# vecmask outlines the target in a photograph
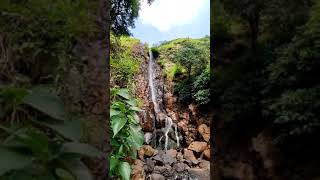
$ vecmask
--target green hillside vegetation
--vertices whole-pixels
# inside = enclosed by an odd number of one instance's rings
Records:
[[[181,38],[166,42],[154,48],[153,52],[158,52],[159,56],[157,59],[158,63],[163,67],[164,77],[171,81],[175,82],[174,88],[175,92],[178,96],[180,101],[189,103],[194,101],[200,105],[205,105],[209,103],[209,98],[210,94],[209,90],[210,70],[210,38],[208,37],[197,39]]]
[[[131,167],[132,160],[136,159],[137,151],[142,145],[144,141],[142,132],[139,123],[139,118],[136,113],[140,111],[139,105],[140,104],[138,99],[132,96],[135,92],[135,85],[136,83],[135,76],[139,71],[140,66],[144,59],[139,54],[142,50],[145,54],[147,51],[147,45],[142,45],[140,40],[127,36],[116,36],[111,33],[111,57],[110,61],[111,79],[111,107],[110,111],[111,123],[111,127],[113,134],[111,141],[112,151],[110,161],[110,174],[116,177],[120,177],[123,179],[130,179]]]
[[[136,51],[137,51],[140,45],[140,40],[133,38],[129,36],[121,36],[117,37],[112,34],[111,35],[111,53],[110,57],[111,57],[110,61],[111,71],[111,78],[112,86],[116,86],[124,88],[128,88],[133,85],[132,83],[134,76],[138,71],[142,61],[141,57],[138,57],[135,52]]]

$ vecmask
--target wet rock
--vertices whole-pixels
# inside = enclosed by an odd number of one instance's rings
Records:
[[[138,155],[139,159],[144,160],[144,153],[145,153],[143,148],[140,148],[138,151]]]
[[[206,142],[209,142],[210,138],[210,128],[205,124],[200,124],[202,125],[198,126],[198,131]]]
[[[148,158],[149,159],[146,159],[144,166],[144,170],[147,172],[152,172],[154,169],[155,164],[152,160]]]
[[[141,127],[144,132],[152,132],[153,130],[153,120],[150,113],[148,113],[152,111],[151,110],[149,107],[145,108],[149,110],[145,112],[141,112],[139,115],[140,120],[141,118],[140,125]]]
[[[166,154],[170,155],[172,158],[176,158],[177,154],[177,150],[173,149],[171,149],[167,151]]]
[[[155,166],[153,172],[156,173],[161,174],[165,172],[166,171],[166,167],[164,166]]]
[[[187,161],[191,161],[193,165],[194,164],[198,164],[199,162],[196,158],[193,152],[193,151],[186,149],[184,149],[184,157]]]
[[[183,161],[184,160],[183,155],[181,152],[178,152],[176,156],[177,160],[179,161]]]
[[[207,169],[194,168],[190,168],[186,170],[190,173],[190,175],[193,177],[199,180],[210,180],[210,171]]]
[[[151,180],[165,180],[165,177],[160,174],[153,173],[155,174],[151,174]]]
[[[177,122],[179,121],[179,114],[177,112],[173,112],[172,117],[173,120]]]
[[[164,165],[164,163],[162,159],[162,155],[165,153],[163,151],[159,151],[159,153],[153,157],[151,158],[154,160],[155,160],[157,165]]]
[[[205,160],[201,160],[199,164],[199,167],[203,169],[208,169],[209,171],[210,167],[210,162]]]
[[[158,151],[154,149],[149,145],[144,145],[143,144],[142,149],[144,149],[144,155],[151,157],[152,156],[156,154],[157,152]]]
[[[168,177],[172,176],[176,173],[171,166],[167,164],[168,165],[165,165],[166,170],[164,171],[166,172],[162,173],[163,176]]]
[[[190,117],[189,112],[185,112],[183,115],[183,118],[187,121],[189,122],[190,121]]]
[[[165,122],[166,117],[168,117],[163,113],[161,112],[157,114],[157,117],[160,122]]]
[[[168,154],[163,154],[162,157],[162,159],[165,164],[169,164],[170,165],[176,162],[176,158],[175,158]]]
[[[131,175],[132,173],[131,179],[134,180],[143,180],[145,179],[144,176],[145,178],[144,166],[143,168],[144,164],[143,161],[142,161],[138,159],[136,160],[135,161],[133,167],[132,165],[132,170]]]
[[[176,163],[178,164],[174,164],[173,169],[178,172],[180,172],[184,171],[187,167],[187,165],[183,163]]]
[[[190,150],[192,150],[199,153],[200,152],[202,152],[207,149],[207,144],[208,143],[204,142],[195,141],[191,143],[188,148]]]
[[[210,155],[211,151],[210,153],[210,149],[206,149],[203,153],[206,158],[210,159],[211,156]]]
[[[184,132],[188,131],[187,126],[187,124],[188,126],[187,121],[183,120],[183,121],[178,122],[178,127],[180,127]]]
[[[171,155],[168,155],[170,154],[163,152],[165,151],[159,151],[159,153],[155,156],[152,158],[157,162],[155,163],[159,165],[163,165],[167,164],[171,165],[171,164],[176,162],[176,158]]]
[[[149,132],[148,132],[144,134],[144,141],[146,144],[150,144],[152,140],[153,134]]]

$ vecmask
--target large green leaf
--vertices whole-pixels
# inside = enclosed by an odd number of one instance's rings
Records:
[[[18,104],[22,103],[23,98],[28,94],[28,92],[27,90],[22,88],[7,87],[2,89],[1,88],[0,95],[0,99],[6,103],[14,104]]]
[[[27,133],[20,135],[19,140],[19,142],[23,143],[25,146],[32,150],[32,152],[36,155],[42,156],[42,157],[47,155],[49,151],[49,141],[48,137],[44,134],[39,132],[36,132],[31,129],[29,129],[29,131]]]
[[[122,97],[129,100],[130,99],[129,90],[127,89],[120,89],[117,94]]]
[[[34,154],[42,157],[47,155],[49,151],[49,141],[47,136],[43,133],[31,127],[27,127],[18,129],[15,132],[10,129],[0,126],[0,128],[11,134],[11,135],[6,138],[3,144],[9,147],[26,147],[31,150]]]
[[[29,156],[23,155],[19,153],[12,151],[9,149],[4,147],[0,147],[0,176],[4,174],[9,171],[21,169],[27,166],[32,163],[32,158]]]
[[[73,120],[71,121],[66,121],[59,123],[52,124],[46,123],[40,123],[42,124],[49,127],[54,130],[60,134],[64,137],[71,140],[75,141],[79,141],[82,135],[82,126],[80,120]]]
[[[142,145],[144,141],[143,131],[142,133],[141,128],[141,127],[137,125],[130,125],[130,127],[129,131],[130,135],[129,139],[131,142],[133,147],[134,145],[136,148],[140,148]]]
[[[110,170],[111,172],[114,171],[119,164],[119,161],[116,157],[112,156],[111,155],[110,162]]]
[[[112,109],[118,109],[122,112],[125,113],[126,111],[126,106],[123,102],[119,101],[115,101],[117,102],[112,103]]]
[[[129,108],[131,109],[129,110],[138,111],[139,112],[143,110],[138,107],[133,106]]]
[[[128,162],[121,162],[119,168],[119,172],[121,176],[124,180],[130,180],[131,168]]]
[[[113,136],[114,138],[117,134],[124,126],[127,122],[127,118],[123,116],[113,116],[111,119],[111,127],[113,131]]]
[[[56,175],[62,180],[76,180],[74,176],[68,171],[64,169],[58,168],[55,170]]]
[[[113,110],[115,109],[110,109],[110,117],[117,115],[118,115],[122,112],[121,111]]]
[[[139,116],[137,115],[135,111],[130,111],[130,115],[129,113],[127,116],[131,121],[132,122],[135,124],[138,124],[140,120]]]
[[[137,101],[134,99],[130,99],[125,101],[128,105],[133,106],[137,106]]]
[[[62,152],[65,153],[71,153],[78,154],[86,156],[95,157],[102,157],[104,154],[100,151],[94,147],[90,145],[86,144],[73,142],[68,142],[70,143],[64,143],[62,147]]]
[[[52,94],[41,92],[31,92],[31,93],[25,96],[23,100],[24,103],[29,105],[38,110],[46,114],[55,119],[60,120],[65,120],[66,118],[66,111],[65,113],[63,102],[56,96]]]
[[[65,159],[63,161],[65,165],[68,169],[76,178],[76,180],[93,180],[93,176],[91,174],[89,170],[85,165],[80,159]]]

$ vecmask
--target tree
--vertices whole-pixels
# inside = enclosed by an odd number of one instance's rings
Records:
[[[117,35],[130,35],[130,31],[129,28],[134,28],[135,19],[138,17],[140,5],[140,0],[111,0],[111,12],[110,12],[112,24],[111,26],[111,30]],[[147,0],[148,4],[150,5],[155,0]]]
[[[252,50],[255,51],[259,34],[259,29],[261,17],[261,13],[264,8],[265,8],[267,1],[263,0],[246,0],[240,1],[226,0],[222,0],[222,2],[224,6],[229,13],[234,16],[238,16],[248,23],[250,32],[251,46]]]

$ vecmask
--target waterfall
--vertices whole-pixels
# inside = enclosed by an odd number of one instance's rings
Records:
[[[156,99],[156,95],[153,81],[154,76],[153,69],[153,55],[151,49],[149,51],[150,56],[149,59],[149,83],[151,94],[152,101],[154,105],[154,110],[156,114],[160,112],[159,106]]]
[[[149,58],[148,72],[149,76],[149,84],[151,95],[151,97],[154,107],[155,116],[153,124],[154,129],[154,133],[153,137],[157,138],[156,137],[156,122],[158,113],[160,113],[160,110],[159,105],[157,101],[157,96],[154,83],[154,62],[153,55],[151,50],[150,48],[149,53],[150,57]],[[164,134],[165,140],[165,146],[164,148],[167,152],[168,146],[168,142],[169,138],[168,133],[172,130],[172,126],[174,126],[175,129],[174,130],[178,148],[179,146],[179,140],[177,128],[177,125],[173,123],[172,119],[168,116],[167,116],[165,112],[165,128],[162,130]],[[161,141],[163,137],[162,135],[159,140],[159,144],[161,144]],[[156,143],[156,138],[155,141]]]
[[[165,136],[165,149],[167,152],[168,140],[168,135],[169,131],[171,128],[172,127],[172,123],[173,123],[171,118],[170,117],[166,117],[165,121],[165,125],[166,125],[164,134]]]

